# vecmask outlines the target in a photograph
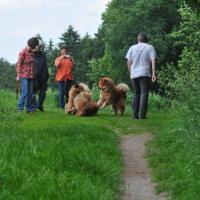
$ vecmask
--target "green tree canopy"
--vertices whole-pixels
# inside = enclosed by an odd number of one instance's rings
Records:
[[[159,57],[159,64],[162,65],[169,60],[177,60],[176,52],[174,50],[168,35],[180,22],[180,16],[177,10],[179,5],[178,1],[171,0],[167,1],[163,0],[153,0],[149,1],[143,0],[127,0],[123,1],[117,0],[112,0],[108,5],[108,7],[103,15],[103,21],[102,26],[104,34],[105,45],[112,58],[113,62],[113,70],[118,70],[118,77],[115,78],[120,80],[126,81],[128,76],[127,71],[125,60],[124,58],[128,49],[132,44],[136,43],[136,39],[139,32],[144,32],[149,36],[150,42],[156,47]]]

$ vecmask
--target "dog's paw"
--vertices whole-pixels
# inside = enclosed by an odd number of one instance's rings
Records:
[[[100,99],[97,103],[98,107],[99,105],[100,107],[101,101]]]

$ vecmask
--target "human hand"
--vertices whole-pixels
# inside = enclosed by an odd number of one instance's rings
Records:
[[[157,78],[156,77],[155,75],[152,75],[151,80],[152,78],[152,82],[155,82]]]
[[[20,74],[18,73],[16,77],[16,81],[19,81],[20,79]]]
[[[71,56],[69,54],[65,54],[65,58],[70,58],[71,60]]]

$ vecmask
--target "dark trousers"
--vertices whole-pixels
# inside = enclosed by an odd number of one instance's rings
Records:
[[[43,108],[43,104],[45,100],[46,97],[47,83],[44,83],[40,88],[38,92],[38,96],[37,107],[39,108]]]
[[[148,96],[150,88],[151,81],[150,77],[143,76],[136,78],[132,79],[132,84],[135,91],[135,93],[133,97],[132,104],[133,117],[136,118],[146,118],[146,115],[148,107]]]
[[[47,81],[42,81],[38,79],[39,80],[35,80],[34,83],[34,90],[32,98],[32,104],[33,110],[36,110],[37,108],[39,109],[43,109],[43,104],[45,100],[46,96],[47,85]],[[38,94],[38,98],[37,96]]]

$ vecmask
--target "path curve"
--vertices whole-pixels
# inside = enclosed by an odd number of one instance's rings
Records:
[[[123,195],[122,200],[165,200],[164,194],[156,195],[153,184],[150,179],[150,173],[146,160],[144,159],[145,155],[145,143],[152,138],[150,134],[144,134],[142,135],[125,135],[121,137],[121,142],[120,146],[122,153],[124,167],[123,178],[123,184],[120,190],[121,190]]]

